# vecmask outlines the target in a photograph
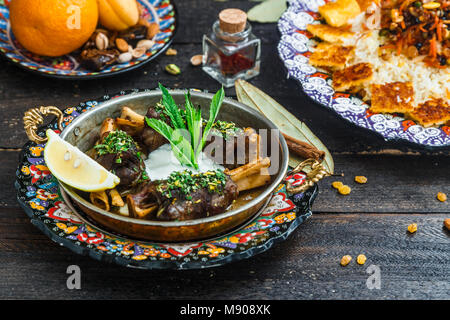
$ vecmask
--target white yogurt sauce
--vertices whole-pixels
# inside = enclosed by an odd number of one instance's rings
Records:
[[[152,180],[159,180],[168,178],[172,172],[179,171],[189,170],[195,173],[203,172],[220,169],[224,170],[225,168],[209,158],[203,153],[199,154],[197,161],[199,168],[198,170],[187,166],[181,165],[180,163],[173,153],[170,144],[165,144],[160,147],[149,154],[147,159],[145,161],[147,175]]]

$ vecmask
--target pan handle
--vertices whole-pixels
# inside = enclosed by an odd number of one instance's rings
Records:
[[[310,158],[302,162],[295,167],[289,174],[294,174],[303,171],[304,168],[309,167],[312,169],[306,174],[306,179],[305,183],[301,184],[302,185],[296,187],[292,186],[292,182],[287,182],[286,188],[289,193],[293,194],[300,193],[305,191],[311,187],[320,180],[326,176],[330,176],[331,175],[324,167],[320,162],[314,159]]]
[[[45,143],[47,140],[47,138],[40,137],[37,133],[38,127],[44,123],[44,117],[42,116],[55,115],[57,118],[58,127],[62,132],[63,113],[57,107],[53,106],[40,106],[42,107],[33,108],[25,112],[23,119],[24,124],[24,128],[29,139],[34,142],[38,144]]]

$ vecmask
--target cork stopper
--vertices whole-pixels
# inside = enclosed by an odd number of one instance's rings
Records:
[[[247,20],[247,15],[243,10],[232,8],[228,8],[230,9],[225,9],[221,11],[219,15],[220,29],[224,32],[232,34],[237,33],[244,31],[246,26]]]

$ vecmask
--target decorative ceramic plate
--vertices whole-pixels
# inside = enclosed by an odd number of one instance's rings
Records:
[[[408,120],[396,115],[374,114],[368,111],[369,106],[356,96],[347,93],[335,92],[331,84],[331,75],[319,70],[309,64],[309,57],[315,44],[311,39],[312,35],[306,30],[306,26],[316,20],[320,19],[318,12],[318,7],[325,4],[325,0],[289,0],[289,7],[279,20],[278,26],[281,33],[281,39],[278,46],[278,52],[286,67],[289,76],[298,80],[301,84],[305,93],[315,101],[333,110],[343,118],[359,126],[378,133],[386,140],[402,140],[429,148],[450,146],[450,126],[425,128],[411,120]]]
[[[303,193],[289,195],[286,191],[285,181],[290,181],[294,187],[305,182],[306,174],[300,173],[286,177],[284,182],[277,187],[267,207],[249,222],[226,235],[222,235],[214,239],[192,243],[167,244],[133,240],[106,231],[102,228],[82,221],[88,221],[81,215],[71,209],[72,204],[65,202],[56,179],[52,176],[45,164],[43,157],[44,146],[30,141],[23,146],[16,175],[17,198],[20,204],[31,219],[32,223],[54,241],[79,254],[87,255],[101,261],[112,262],[125,266],[147,269],[188,269],[212,267],[247,258],[267,250],[276,243],[285,239],[306,219],[312,214],[311,206],[318,192],[317,184]],[[64,110],[63,128],[70,124],[73,119],[104,101],[115,98],[121,95],[140,92],[140,90],[135,89],[112,96],[105,96],[101,99],[84,102],[75,107],[71,107]],[[60,134],[55,120],[38,133],[43,136],[46,129],[51,128]]]
[[[155,45],[141,57],[125,63],[118,63],[107,67],[100,71],[95,72],[81,68],[75,57],[70,54],[59,57],[45,57],[33,54],[28,51],[21,46],[14,37],[10,27],[8,5],[12,0],[0,0],[0,52],[9,60],[19,66],[26,69],[46,76],[67,79],[87,79],[105,77],[131,70],[139,67],[152,60],[169,47],[175,34],[177,18],[175,6],[172,0],[137,0],[145,10],[145,16],[149,22],[159,22],[160,32],[154,37]]]

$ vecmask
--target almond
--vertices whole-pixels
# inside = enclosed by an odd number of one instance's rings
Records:
[[[151,23],[147,28],[147,39],[149,39],[151,40],[158,34],[159,30],[159,25],[156,23]]]
[[[125,53],[123,52],[128,52],[128,42],[121,38],[117,38],[115,41],[116,46],[119,51]]]
[[[196,55],[192,57],[191,57],[190,61],[193,66],[198,66],[202,64],[203,56],[204,55]]]

